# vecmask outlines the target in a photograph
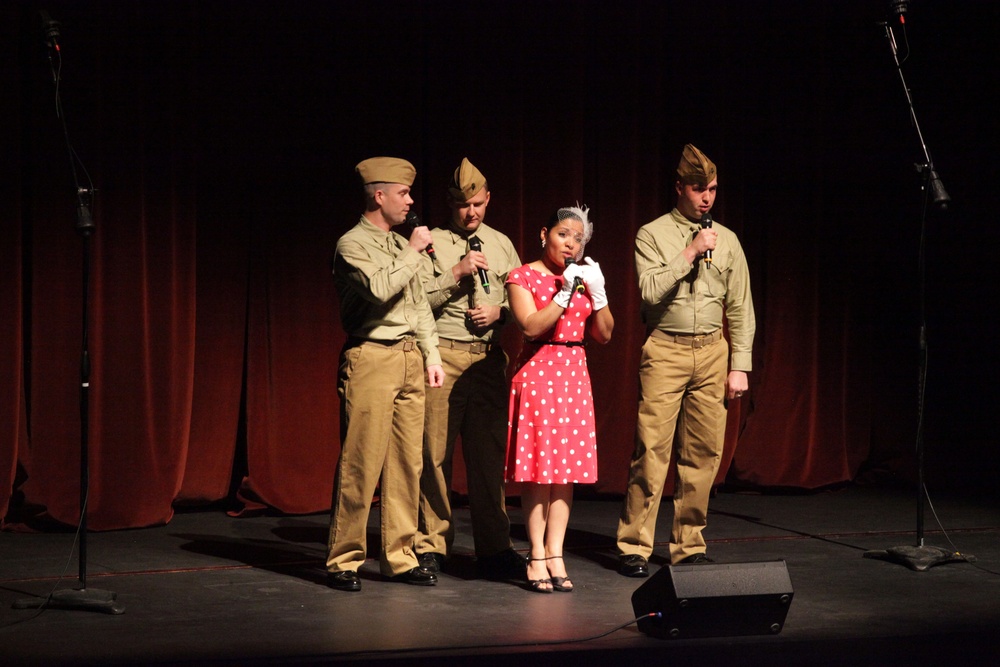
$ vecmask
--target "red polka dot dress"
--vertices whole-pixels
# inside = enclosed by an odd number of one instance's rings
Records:
[[[551,330],[534,341],[525,341],[515,366],[510,389],[506,479],[515,482],[556,483],[595,483],[597,479],[596,435],[592,391],[583,341],[587,318],[593,313],[589,294],[574,293],[569,306]],[[562,278],[537,271],[525,265],[510,273],[506,282],[520,286],[531,292],[538,309],[544,308],[562,287]]]

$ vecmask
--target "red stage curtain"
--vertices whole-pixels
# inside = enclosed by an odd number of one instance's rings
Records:
[[[597,404],[601,493],[622,493],[633,445],[639,349],[644,338],[632,254],[637,228],[672,208],[674,168],[683,143],[695,142],[721,166],[717,219],[738,231],[749,259],[758,320],[750,397],[732,405],[720,483],[812,489],[852,480],[864,466],[899,461],[909,441],[915,378],[899,342],[907,339],[909,265],[890,257],[888,291],[872,290],[874,248],[865,241],[872,223],[888,224],[873,201],[898,194],[883,168],[897,157],[900,145],[877,139],[886,110],[860,124],[834,102],[877,96],[886,83],[857,76],[868,64],[859,57],[844,71],[843,53],[885,57],[878,42],[836,44],[838,35],[854,34],[827,7],[793,18],[773,5],[719,3],[709,8],[713,48],[693,48],[687,37],[703,11],[678,2],[588,6],[510,2],[459,7],[387,2],[379,48],[366,47],[362,31],[372,3],[292,4],[293,10],[261,2],[52,2],[49,12],[63,23],[63,94],[70,135],[98,188],[93,241],[90,527],[100,530],[168,523],[176,505],[206,505],[237,494],[246,505],[295,514],[328,509],[338,449],[337,362],[343,340],[329,266],[334,244],[361,213],[353,165],[372,154],[400,155],[416,163],[416,208],[430,225],[444,224],[446,179],[464,155],[486,172],[493,192],[488,221],[509,235],[526,262],[538,256],[538,231],[554,208],[579,201],[591,206],[597,230],[588,253],[602,263],[617,324],[612,343],[588,348]],[[5,79],[20,82],[3,103],[4,125],[19,137],[4,145],[16,190],[5,214],[0,263],[0,508],[72,525],[78,518],[80,294],[81,253],[66,151],[53,109],[53,88],[33,9],[21,3],[3,8]],[[901,390],[876,413],[872,384],[878,376]],[[485,21],[473,52],[458,57],[464,31]],[[855,138],[867,146],[867,162],[855,162]],[[826,21],[826,37],[805,28]],[[456,489],[466,484],[458,464]]]
[[[22,220],[24,215],[20,197],[16,196],[0,215],[0,273],[0,527],[7,513],[17,471],[18,452],[27,449],[27,416],[24,389],[24,366],[22,333],[24,326],[23,302],[24,286],[22,279]],[[19,154],[15,138],[21,136],[22,127],[12,116],[12,122],[4,126],[11,131],[0,133],[0,152],[12,158]],[[22,184],[17,159],[6,159],[0,167],[0,177],[6,183],[10,183],[14,192],[20,192]],[[4,42],[0,47],[0,59],[14,61],[13,42]],[[4,112],[9,107],[4,103]]]

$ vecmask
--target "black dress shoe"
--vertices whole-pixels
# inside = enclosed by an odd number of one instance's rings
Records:
[[[432,586],[436,584],[438,580],[435,574],[422,567],[417,566],[406,572],[390,577],[391,581],[406,583],[411,585],[428,586]]]
[[[647,577],[649,574],[647,559],[639,555],[621,555],[619,561],[618,573],[624,576],[638,578]]]
[[[356,572],[352,571],[339,571],[337,572],[327,572],[327,585],[332,588],[344,591],[361,591],[361,582]]]
[[[476,565],[478,577],[496,581],[511,580],[524,580],[526,573],[526,560],[510,547],[509,548],[495,554],[477,558]]]
[[[679,561],[677,564],[701,564],[714,563],[715,561],[704,553],[695,553]]]
[[[420,567],[434,574],[441,572],[445,558],[443,554],[431,552],[417,554],[419,567]]]

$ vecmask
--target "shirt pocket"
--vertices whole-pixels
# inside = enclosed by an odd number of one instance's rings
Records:
[[[711,264],[703,263],[705,269],[704,274],[704,282],[707,293],[713,297],[720,298],[725,296],[727,289],[729,274],[731,270],[732,262],[732,257],[730,252],[722,252],[717,254],[713,253],[713,260]]]

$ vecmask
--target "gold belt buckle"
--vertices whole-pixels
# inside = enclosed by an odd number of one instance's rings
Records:
[[[469,349],[470,353],[476,354],[480,354],[486,351],[487,344],[481,341],[475,341],[469,344]]]
[[[692,343],[692,347],[696,349],[700,349],[718,340],[721,336],[720,332],[718,330],[709,334],[704,334],[693,337]]]

